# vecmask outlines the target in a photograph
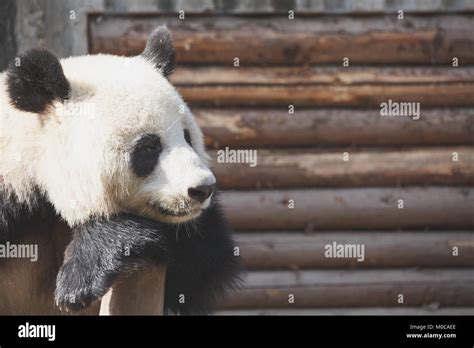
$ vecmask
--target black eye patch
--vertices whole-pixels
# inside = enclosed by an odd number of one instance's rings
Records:
[[[159,155],[162,149],[160,139],[158,135],[154,134],[145,134],[138,140],[132,152],[131,159],[132,168],[135,173],[138,177],[143,177],[149,175],[154,169],[158,161]]]
[[[192,147],[191,136],[189,130],[185,129],[184,130],[184,137],[187,143]]]

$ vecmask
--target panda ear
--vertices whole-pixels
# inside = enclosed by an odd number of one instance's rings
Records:
[[[142,56],[151,61],[158,70],[167,78],[173,71],[175,63],[175,50],[172,43],[171,34],[166,26],[159,26],[149,35],[144,51],[142,52]]]
[[[55,100],[59,100],[63,101],[68,98],[70,90],[69,83],[64,75],[62,67],[57,57],[50,52],[44,49],[30,49],[15,59],[9,66],[7,72],[7,88],[9,96],[13,105],[20,110],[37,113],[42,113]]]

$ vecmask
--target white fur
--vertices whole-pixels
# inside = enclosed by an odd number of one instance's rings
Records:
[[[71,96],[67,103],[55,102],[45,115],[22,112],[11,106],[5,90],[5,74],[0,74],[0,173],[4,178],[6,190],[14,193],[23,201],[29,201],[32,190],[37,186],[49,199],[57,211],[71,226],[85,221],[94,216],[107,216],[123,211],[135,212],[155,219],[173,222],[185,221],[196,216],[209,205],[209,199],[200,206],[186,198],[188,188],[216,182],[208,167],[208,158],[204,149],[202,133],[198,127],[191,112],[173,86],[144,58],[140,56],[130,58],[107,55],[89,55],[60,60],[65,74],[71,86]],[[149,133],[159,134],[163,149],[155,169],[150,175],[140,179],[133,173],[129,159],[134,145],[139,137]],[[176,211],[184,209],[190,213],[183,217],[165,216],[153,208],[153,204]],[[193,145],[192,149],[184,139],[183,128],[189,129]]]

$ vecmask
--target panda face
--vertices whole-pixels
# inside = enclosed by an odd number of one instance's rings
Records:
[[[60,214],[70,225],[81,223],[95,216],[109,216],[121,212],[130,212],[163,222],[178,223],[193,219],[209,206],[216,180],[208,166],[209,159],[204,149],[203,136],[191,112],[174,87],[169,83],[167,76],[171,71],[174,52],[170,53],[171,46],[169,33],[161,27],[151,35],[143,55],[133,57],[122,57],[107,55],[98,55],[75,57],[60,60],[68,86],[67,100],[53,98],[42,103],[38,115],[38,121],[34,128],[34,141],[24,149],[29,155],[27,178],[43,191]],[[28,104],[29,113],[37,106]],[[12,133],[23,131],[15,128]]]
[[[184,127],[176,123],[166,130],[153,133],[140,134],[132,144],[130,153],[130,165],[133,173],[131,189],[128,203],[124,204],[125,210],[130,209],[135,213],[168,222],[182,222],[200,215],[201,211],[209,206],[215,183],[215,178],[206,165],[206,157],[201,158],[194,149],[195,146],[202,146],[198,140],[194,146],[192,137],[188,128],[193,129],[194,137],[201,137],[195,129],[191,118]]]
[[[198,216],[203,210],[209,206],[216,180],[208,166],[208,158],[205,152],[201,133],[191,113],[179,96],[173,89],[173,94],[177,99],[171,102],[168,97],[159,104],[149,103],[150,111],[145,113],[152,116],[142,118],[143,124],[135,129],[121,129],[122,137],[121,145],[109,147],[111,158],[125,156],[126,160],[122,172],[127,174],[119,180],[127,185],[127,193],[122,200],[122,210],[128,210],[134,213],[167,222],[182,222]],[[151,100],[158,100],[168,93],[157,92]],[[165,89],[172,88],[165,79],[159,89]],[[113,135],[111,139],[113,144],[116,139]],[[155,108],[156,104],[163,106]]]
[[[128,58],[111,56],[73,58],[63,63],[66,76],[70,76],[72,95],[67,107],[78,109],[76,101],[92,103],[93,107],[87,109],[89,114],[79,116],[72,111],[64,114],[71,119],[68,126],[63,118],[62,126],[68,128],[57,133],[73,135],[83,145],[75,151],[76,141],[68,142],[69,153],[74,152],[85,161],[96,160],[98,177],[104,185],[103,191],[106,206],[110,201],[114,207],[107,207],[104,211],[127,211],[161,221],[174,223],[186,221],[196,217],[209,206],[216,179],[208,167],[208,159],[204,149],[202,135],[191,112],[173,86],[143,57]],[[94,72],[89,72],[92,66],[99,68]],[[84,86],[93,86],[92,90],[84,90]],[[82,65],[89,73],[81,73]],[[80,175],[80,169],[78,165],[76,175]]]

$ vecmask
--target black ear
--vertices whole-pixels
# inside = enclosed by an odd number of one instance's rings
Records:
[[[159,71],[167,78],[173,71],[175,63],[175,50],[172,43],[171,34],[165,26],[158,26],[150,35],[147,41],[146,46],[142,54],[146,58],[152,62]]]
[[[64,75],[61,64],[56,56],[50,52],[44,49],[32,49],[27,51],[10,63],[7,72],[7,87],[11,102],[15,107],[23,111],[38,113],[42,112],[56,99],[63,101],[68,98],[70,87],[69,83]]]

